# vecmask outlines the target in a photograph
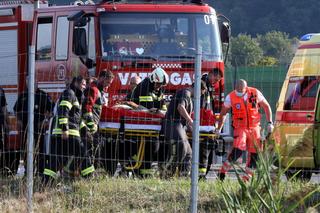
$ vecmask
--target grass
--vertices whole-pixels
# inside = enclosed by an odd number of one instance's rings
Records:
[[[163,180],[154,178],[146,179],[131,179],[119,178],[115,179],[104,176],[100,176],[89,180],[80,180],[67,184],[60,184],[56,187],[52,189],[46,189],[41,192],[35,192],[34,197],[34,211],[37,212],[134,212],[187,212],[188,210],[190,195],[190,179],[179,179]],[[242,196],[239,194],[241,187],[237,181],[227,180],[224,182],[217,181],[199,182],[199,199],[198,206],[199,212],[215,212],[228,211],[222,195],[225,191]],[[298,204],[298,210],[304,211],[320,202],[320,187],[314,184],[294,181],[282,182],[278,185],[280,189],[284,194],[283,204],[288,206],[301,200],[301,197],[317,189],[318,193],[303,202]],[[13,182],[9,182],[6,186],[2,186],[1,200],[0,205],[1,212],[26,212],[26,200],[22,193],[25,191],[22,187],[20,193],[8,193],[12,187]],[[246,205],[250,205],[250,201],[246,201]],[[68,189],[63,187],[68,185]]]

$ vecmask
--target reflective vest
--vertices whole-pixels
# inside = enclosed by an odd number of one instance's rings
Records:
[[[248,97],[246,101],[244,100],[244,96],[240,97],[238,97],[234,91],[230,93],[230,97],[232,109],[233,117],[233,127],[236,128],[251,128],[256,127],[260,125],[260,118],[261,116],[259,112],[259,106],[257,102],[257,89],[250,87],[248,87],[246,92]]]

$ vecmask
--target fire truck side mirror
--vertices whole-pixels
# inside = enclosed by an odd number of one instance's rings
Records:
[[[219,24],[220,35],[221,41],[222,43],[229,44],[231,35],[231,30],[230,21],[227,17],[222,14],[218,14],[217,16]]]
[[[86,40],[87,42],[86,36],[86,32],[84,28],[75,28],[73,32],[73,41],[74,53],[79,56],[86,55],[87,53],[87,45]]]
[[[229,43],[231,35],[231,31],[230,26],[228,22],[223,22],[220,26],[220,30],[221,42],[224,43]]]

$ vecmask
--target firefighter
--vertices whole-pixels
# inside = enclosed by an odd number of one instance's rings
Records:
[[[36,87],[35,89],[34,102],[34,135],[35,147],[36,153],[39,153],[36,160],[38,168],[38,172],[44,170],[44,137],[45,131],[47,127],[48,122],[48,118],[52,115],[54,104],[52,101],[50,96],[44,91]],[[20,137],[21,143],[24,153],[21,158],[26,159],[27,142],[28,112],[29,112],[28,107],[28,83],[28,75],[26,78],[26,88],[24,92],[18,96],[18,98],[13,108],[17,116],[17,120],[18,126],[20,133]]]
[[[82,116],[83,121],[81,127],[81,131],[80,129],[82,139],[89,150],[89,154],[93,157],[95,157],[95,153],[99,150],[97,144],[92,144],[97,142],[99,137],[98,132],[98,126],[100,119],[102,107],[104,101],[103,100],[102,93],[108,89],[112,82],[114,78],[114,76],[112,72],[108,70],[102,70],[99,74],[98,80],[91,82],[91,83],[84,93],[83,109]]]
[[[163,88],[167,85],[169,81],[169,77],[167,73],[162,68],[158,67],[152,71],[150,77],[145,78],[141,83],[136,86],[132,93],[131,101],[135,103],[134,105],[127,103],[134,108],[147,108],[150,112],[163,114],[166,109],[165,103],[163,99]],[[143,165],[140,170],[140,175],[146,176],[153,175],[155,170],[151,169],[152,160],[156,159],[157,145],[154,143],[147,143],[145,149],[146,151]]]
[[[220,103],[222,103],[222,96],[220,92],[221,84],[221,80],[223,76],[222,71],[218,68],[213,68],[208,74],[204,74],[202,77],[202,81],[204,81],[207,89],[205,93],[201,95],[201,108],[203,109],[210,110],[214,113],[220,112],[221,106],[220,108]],[[213,154],[214,150],[213,149],[209,149],[208,143],[200,143],[199,164],[199,178],[202,179],[206,179],[206,175],[210,168],[212,163]]]
[[[272,113],[270,105],[261,92],[257,89],[252,87],[248,87],[246,80],[241,79],[236,82],[235,90],[230,93],[226,98],[223,107],[221,111],[217,129],[217,134],[219,134],[224,123],[228,111],[232,108],[233,120],[232,125],[234,129],[234,141],[232,150],[227,159],[223,164],[219,172],[218,176],[220,180],[224,180],[227,172],[231,167],[231,164],[236,162],[239,157],[247,150],[248,152],[246,167],[246,173],[243,177],[244,180],[248,181],[253,174],[252,169],[256,168],[257,152],[262,151],[262,145],[260,139],[260,120],[261,116],[259,110],[261,106],[265,112],[268,125],[268,133],[271,133],[273,129],[272,117]]]
[[[222,71],[218,68],[213,68],[209,73],[202,76],[202,80],[206,83],[207,89],[207,90],[206,94],[202,97],[206,97],[202,99],[202,108],[208,109],[211,110],[216,113],[220,112],[221,109],[220,104],[223,100],[222,93],[220,92],[221,84],[221,80],[223,77]]]
[[[57,171],[62,168],[67,161],[68,163],[68,157],[75,156],[80,163],[81,171],[81,176],[86,177],[92,174],[95,170],[94,166],[92,165],[87,151],[81,141],[79,129],[80,129],[81,117],[81,100],[86,84],[85,79],[80,76],[73,78],[71,83],[67,89],[62,92],[57,104],[57,113],[54,118],[52,135],[50,149],[50,153],[46,162],[45,168],[43,173],[45,182],[47,182],[51,179],[55,179],[57,175]]]
[[[8,121],[7,104],[4,90],[1,87],[0,89],[0,149],[2,150],[4,147],[5,134],[8,130]]]
[[[7,156],[5,158],[5,153],[4,149],[5,149],[6,136],[8,132],[8,121],[7,104],[4,90],[1,87],[0,90],[0,154],[1,157],[0,162],[0,169],[1,169],[9,164],[6,162]]]
[[[178,168],[180,175],[185,176],[189,175],[191,167],[191,163],[192,151],[187,135],[187,129],[192,130],[193,121],[191,117],[191,113],[193,112],[193,103],[192,98],[194,93],[193,88],[188,88],[186,89],[178,90],[171,100],[163,124],[163,128],[165,140],[165,164],[159,168],[165,171],[162,172],[168,172],[168,174],[161,174],[171,176],[175,174],[175,173]],[[203,94],[206,90],[206,85],[202,80],[201,85],[201,90]]]
[[[144,79],[141,83],[137,85],[132,94],[132,96],[131,100],[136,103],[136,104],[141,105],[151,111],[165,110],[166,108],[165,104],[163,100],[163,87],[164,87],[168,84],[169,80],[169,76],[168,75],[162,68],[158,67],[152,71],[151,76]]]

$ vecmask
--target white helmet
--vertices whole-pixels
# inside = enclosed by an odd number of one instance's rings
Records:
[[[150,78],[151,82],[156,83],[165,84],[163,85],[168,84],[169,80],[169,76],[168,75],[162,68],[158,67],[152,71]]]

